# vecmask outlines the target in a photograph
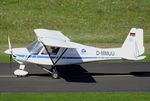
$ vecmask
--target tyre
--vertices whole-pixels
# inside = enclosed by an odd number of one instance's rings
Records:
[[[52,75],[53,80],[54,79],[58,79],[59,77],[58,73],[57,72],[53,72]]]

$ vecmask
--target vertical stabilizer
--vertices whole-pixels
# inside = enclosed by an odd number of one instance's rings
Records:
[[[123,58],[131,60],[134,60],[141,59],[141,57],[138,57],[143,54],[145,50],[144,48],[143,41],[143,29],[140,29],[132,28],[129,33],[125,41],[122,46],[122,54]],[[142,59],[146,57],[144,55],[144,57]]]

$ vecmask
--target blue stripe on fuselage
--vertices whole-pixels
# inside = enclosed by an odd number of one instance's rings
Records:
[[[70,57],[64,56],[60,58],[63,59],[100,59],[98,58],[105,59],[103,58],[107,59],[105,58],[115,59],[122,58],[120,57]],[[47,55],[32,55],[28,58],[49,58],[49,56]],[[29,55],[16,54],[17,58],[18,57],[24,58],[22,57],[27,58],[28,56]],[[51,56],[52,59],[57,59],[60,57],[56,56]]]

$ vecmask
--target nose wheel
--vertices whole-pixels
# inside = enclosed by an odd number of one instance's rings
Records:
[[[23,77],[28,75],[28,72],[23,69],[25,69],[25,65],[20,65],[19,69],[18,69],[14,71],[14,75],[16,75],[18,77]]]

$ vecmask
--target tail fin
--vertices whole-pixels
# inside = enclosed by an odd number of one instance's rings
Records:
[[[140,60],[145,58],[145,56],[139,56],[142,55],[144,53],[145,49],[143,43],[143,29],[140,29],[132,28],[129,33],[124,43],[123,44],[121,50],[122,48],[122,56],[124,59],[133,60]]]

